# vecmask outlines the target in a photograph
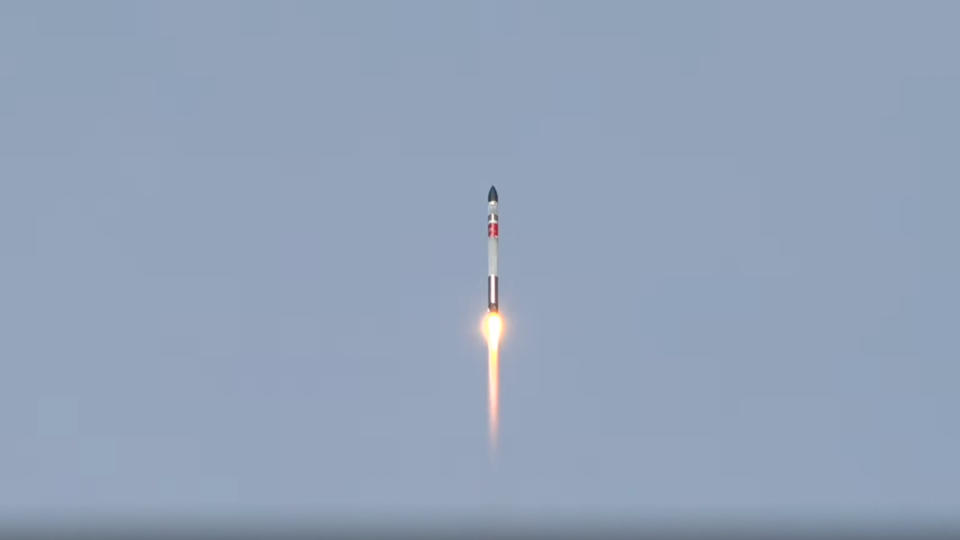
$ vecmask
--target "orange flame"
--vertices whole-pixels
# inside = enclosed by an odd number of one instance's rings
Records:
[[[496,451],[498,444],[499,420],[499,345],[502,333],[502,319],[498,313],[488,313],[484,326],[488,345],[488,397],[490,438],[491,450]]]

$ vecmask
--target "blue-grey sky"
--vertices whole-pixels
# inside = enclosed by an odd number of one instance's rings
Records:
[[[394,512],[601,512],[748,515],[919,515],[960,509],[958,358],[960,147],[960,5],[944,2],[113,2],[5,2],[0,12],[0,502],[3,512],[245,512],[375,510]],[[478,329],[486,304],[486,192],[492,183],[500,191],[502,308],[508,325],[502,357],[501,448],[494,464],[487,452],[485,349]]]

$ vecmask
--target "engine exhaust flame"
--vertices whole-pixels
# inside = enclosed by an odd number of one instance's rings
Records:
[[[503,329],[502,319],[497,312],[487,314],[484,326],[488,347],[488,386],[489,432],[491,450],[495,452],[498,446],[499,420],[499,345]]]

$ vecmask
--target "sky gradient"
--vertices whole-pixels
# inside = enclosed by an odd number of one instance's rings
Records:
[[[585,512],[874,517],[955,513],[960,505],[958,358],[960,143],[960,4],[942,2],[113,2],[4,2],[0,12],[0,502],[3,513],[284,512]],[[502,310],[507,325],[501,356],[501,450],[492,462],[486,440],[486,353],[479,326],[486,307],[486,192],[493,183],[500,193]]]

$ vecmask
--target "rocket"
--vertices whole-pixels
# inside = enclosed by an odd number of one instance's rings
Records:
[[[498,195],[494,186],[491,186],[488,195],[488,312],[498,312],[499,302],[499,284],[498,267],[499,245],[498,202]]]

